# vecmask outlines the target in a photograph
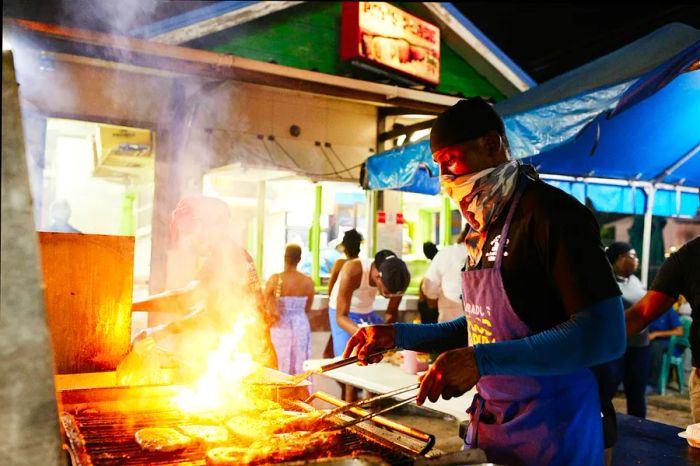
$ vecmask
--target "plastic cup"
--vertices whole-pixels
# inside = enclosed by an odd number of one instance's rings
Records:
[[[418,367],[417,354],[415,351],[407,350],[403,350],[402,353],[403,357],[402,368],[403,371],[409,374],[416,374],[418,371]]]

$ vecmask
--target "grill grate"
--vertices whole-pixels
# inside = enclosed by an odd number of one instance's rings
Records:
[[[165,411],[107,412],[88,409],[74,412],[69,416],[62,416],[64,428],[71,443],[70,448],[74,462],[81,466],[86,466],[90,463],[95,466],[140,465],[205,465],[205,449],[201,447],[192,447],[172,453],[154,452],[143,451],[133,438],[137,430],[147,427],[176,427],[181,424],[198,422],[196,418],[190,418],[177,411]],[[392,465],[413,465],[414,457],[408,454],[353,431],[343,431],[340,446],[331,452],[323,451],[294,458],[288,458],[284,461],[299,459],[308,460],[331,456],[336,457],[350,455],[370,455],[379,456]],[[81,456],[88,459],[82,461],[75,459]],[[75,431],[72,435],[67,433]],[[208,423],[213,423],[209,418]]]

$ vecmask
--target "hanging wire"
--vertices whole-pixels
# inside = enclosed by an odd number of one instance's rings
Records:
[[[299,164],[292,156],[277,140],[274,136],[268,136],[268,140],[272,140],[280,149],[294,164],[298,169],[303,170],[303,169]]]
[[[265,164],[272,164],[276,166],[277,167],[269,152],[266,147],[265,147],[268,157],[265,158],[260,156],[253,152],[250,152],[246,155],[249,155]],[[219,128],[211,128],[210,130],[213,135],[213,131],[217,131],[225,133],[230,133],[229,131]]]
[[[291,167],[286,164],[281,164],[277,162],[265,141],[265,137],[256,133],[238,131],[234,133],[253,136],[261,142],[266,153],[267,157],[262,157],[251,151],[246,154],[256,159],[277,169],[290,170],[309,177],[328,177],[334,175],[341,179],[348,181],[355,181],[354,176],[346,177],[340,175],[344,173],[348,173],[361,167],[364,162],[345,168],[341,170],[337,170],[325,152],[321,151],[328,161],[334,171],[323,173],[314,173],[306,170],[296,162],[296,161],[278,142],[277,144],[281,151],[294,162],[297,168]],[[211,128],[210,131],[217,131],[229,134],[234,132],[221,128]]]
[[[345,170],[347,170],[347,166],[344,163],[342,159],[337,153],[334,149],[330,144],[331,143],[327,143],[326,147],[330,148],[329,149],[335,156],[339,161]]]
[[[321,143],[317,141],[315,145],[320,151],[328,163],[334,171],[333,174],[340,176],[335,166],[330,158],[323,149]]]

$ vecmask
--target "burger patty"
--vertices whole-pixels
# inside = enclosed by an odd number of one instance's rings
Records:
[[[193,425],[181,425],[177,427],[182,433],[196,441],[207,446],[214,446],[224,444],[229,440],[229,434],[227,429],[221,426],[199,425],[191,424]]]
[[[217,447],[206,452],[206,464],[212,466],[232,466],[241,465],[246,463],[245,459],[247,451],[247,448],[237,447]]]
[[[193,440],[189,437],[172,428],[151,427],[141,429],[136,432],[134,436],[136,441],[143,450],[151,452],[171,452],[183,449],[193,444]]]

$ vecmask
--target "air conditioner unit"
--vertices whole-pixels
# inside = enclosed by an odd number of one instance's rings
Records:
[[[115,177],[126,175],[141,177],[152,176],[154,165],[155,149],[154,151],[155,138],[150,130],[110,125],[99,124],[95,142],[95,167],[94,176]]]

